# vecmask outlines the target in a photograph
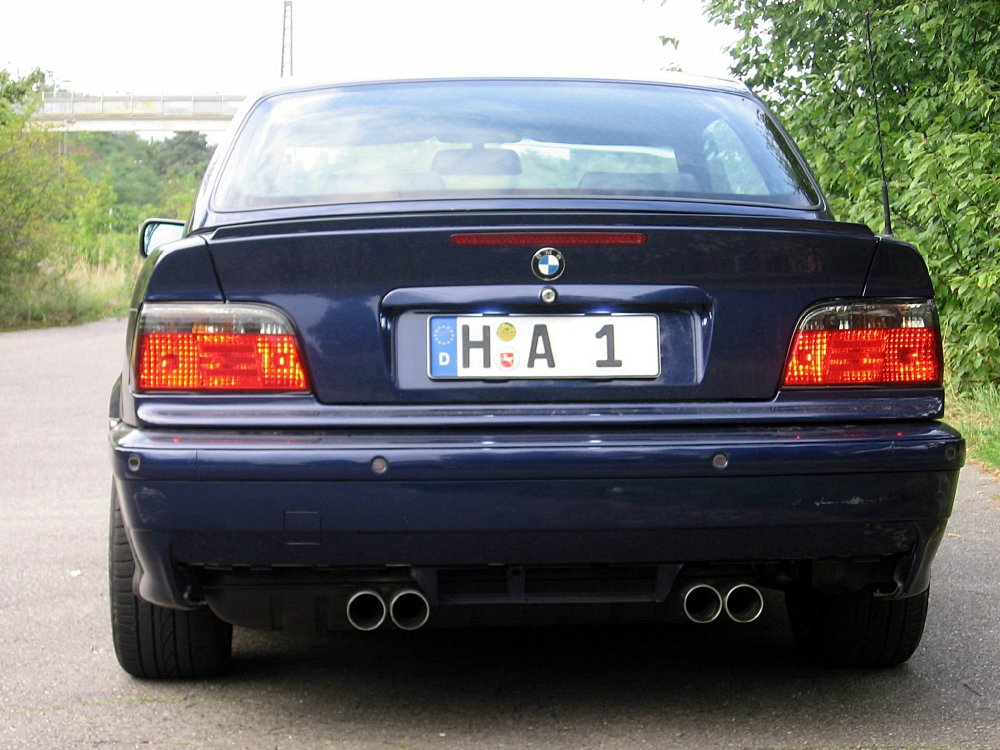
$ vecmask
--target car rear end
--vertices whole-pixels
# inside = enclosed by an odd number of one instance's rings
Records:
[[[898,663],[919,641],[932,560],[951,508],[965,444],[941,418],[943,361],[933,293],[923,262],[911,246],[832,219],[800,158],[762,106],[740,87],[583,81],[490,80],[366,84],[297,91],[261,98],[209,172],[186,238],[151,254],[137,288],[130,323],[127,367],[111,401],[116,504],[134,561],[137,600],[166,611],[211,612],[219,621],[257,628],[318,630],[607,618],[753,621],[761,611],[763,587],[787,591],[800,646],[835,663]],[[861,606],[871,619],[909,612],[876,654],[822,626]]]

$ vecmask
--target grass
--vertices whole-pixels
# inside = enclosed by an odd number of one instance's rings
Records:
[[[85,265],[81,263],[58,275],[43,272],[31,277],[22,277],[4,286],[0,295],[0,330],[12,330],[73,324],[113,316],[120,316],[126,313],[132,286],[135,279],[135,270],[116,263],[110,263],[98,268]]]
[[[53,251],[52,256],[37,263],[31,272],[3,279],[0,283],[0,330],[13,330],[71,324],[125,314],[140,262],[126,238],[113,237],[73,251]]]
[[[969,457],[996,473],[1000,473],[1000,385],[994,384],[970,387],[958,393],[949,392],[947,398],[946,421],[961,431],[966,438]]]

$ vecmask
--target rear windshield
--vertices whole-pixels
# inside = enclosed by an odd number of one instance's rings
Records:
[[[352,85],[278,95],[263,99],[252,111],[225,164],[213,201],[216,211],[242,211],[273,207],[397,200],[493,197],[615,197],[720,201],[807,208],[819,203],[813,185],[780,131],[755,101],[742,95],[665,85],[572,81],[437,81]]]

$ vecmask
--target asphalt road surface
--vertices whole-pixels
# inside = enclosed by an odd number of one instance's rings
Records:
[[[935,569],[932,606],[922,646],[906,666],[882,671],[827,671],[796,660],[780,602],[769,599],[765,615],[754,624],[669,627],[349,633],[321,638],[236,631],[232,673],[216,682],[139,682],[120,672],[112,652],[106,588],[106,546],[109,476],[105,437],[107,395],[123,356],[124,321],[109,320],[80,327],[0,334],[0,748],[11,748],[564,748],[1000,748],[1000,485],[974,467],[965,468],[952,522]]]

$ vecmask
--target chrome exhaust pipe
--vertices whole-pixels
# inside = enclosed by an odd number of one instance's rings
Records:
[[[387,608],[384,599],[377,591],[366,589],[354,593],[348,600],[346,607],[346,613],[348,621],[355,629],[362,631],[371,631],[380,627],[385,621],[387,614]]]
[[[416,630],[424,626],[429,619],[430,607],[428,600],[421,592],[415,589],[404,589],[393,595],[389,607],[389,613],[393,623],[400,629],[409,631]]]
[[[762,593],[757,587],[743,582],[732,587],[726,594],[724,598],[724,607],[727,614],[735,623],[750,623],[756,620],[762,613],[764,606]]]
[[[682,604],[685,616],[694,623],[704,624],[712,622],[719,617],[724,608],[723,598],[718,589],[708,584],[699,583],[688,587],[683,596]]]

